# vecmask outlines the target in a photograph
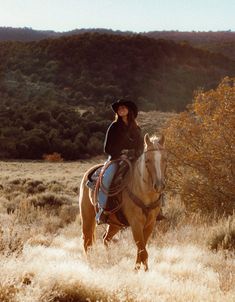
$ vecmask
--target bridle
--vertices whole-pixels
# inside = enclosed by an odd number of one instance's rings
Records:
[[[150,170],[148,166],[149,159],[148,158],[147,160],[145,155],[150,152],[153,152],[162,150],[164,148],[159,144],[157,144],[157,148],[148,149],[145,151],[143,153],[145,157],[144,159],[145,163],[145,166],[148,173],[151,179],[152,184],[153,182],[153,177]],[[137,167],[137,170],[140,176],[142,177],[141,172],[139,169],[139,167]],[[147,184],[148,183],[143,177],[143,181]]]
[[[138,198],[129,188],[127,185],[126,189],[130,199],[139,207],[143,210],[144,214],[147,216],[150,210],[154,209],[159,206],[160,206],[162,195],[162,193],[159,194],[158,198],[149,204],[147,205],[145,205],[143,201]],[[156,144],[158,148],[154,148],[146,150],[143,154],[145,155],[150,152],[159,151],[162,149],[163,149],[160,144]],[[153,184],[153,178],[151,173],[148,167],[148,159],[147,161],[145,157],[145,166],[149,175],[150,175]],[[142,176],[140,171],[137,165],[137,170],[140,175],[141,176]],[[149,183],[144,179],[143,177],[143,180],[145,183]]]

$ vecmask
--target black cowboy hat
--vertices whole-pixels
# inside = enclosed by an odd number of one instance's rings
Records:
[[[112,109],[116,114],[118,110],[118,107],[123,105],[127,107],[128,109],[132,110],[133,114],[134,112],[134,117],[136,118],[138,113],[138,109],[135,103],[134,102],[122,99],[120,99],[115,102],[111,104]]]

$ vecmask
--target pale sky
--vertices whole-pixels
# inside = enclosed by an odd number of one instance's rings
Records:
[[[30,27],[34,29],[62,31],[66,31],[78,28],[104,28],[116,30],[128,30],[138,32],[157,30],[202,31],[235,30],[235,0],[0,0],[0,26],[21,27]]]

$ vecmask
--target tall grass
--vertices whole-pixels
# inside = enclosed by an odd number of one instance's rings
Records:
[[[137,273],[133,271],[136,251],[130,230],[126,229],[118,234],[107,250],[103,245],[101,238],[104,231],[104,226],[97,227],[97,242],[87,258],[83,254],[79,215],[75,215],[70,219],[77,208],[77,190],[82,174],[95,162],[63,163],[6,163],[0,162],[1,173],[0,179],[2,187],[0,194],[0,301],[39,302],[55,301],[59,302],[92,301],[177,301],[181,302],[196,301],[234,301],[235,293],[235,271],[234,250],[231,244],[227,250],[225,245],[218,245],[218,249],[211,249],[211,243],[219,232],[229,234],[235,223],[235,214],[229,218],[203,217],[198,215],[190,216],[181,204],[178,196],[167,196],[164,213],[168,219],[158,222],[148,246],[150,272],[141,271]],[[33,191],[29,193],[25,191],[24,184],[35,181],[46,188],[43,192]],[[8,205],[12,203],[16,209],[12,212],[7,212]],[[40,206],[33,204],[33,200],[44,201],[44,205]],[[52,184],[56,180],[57,190],[54,192]]]

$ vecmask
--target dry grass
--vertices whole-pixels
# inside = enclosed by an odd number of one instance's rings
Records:
[[[175,116],[176,116],[176,113],[166,112],[165,113],[157,111],[153,111],[149,112],[139,112],[138,117],[138,123],[141,127],[143,130],[143,132],[149,132],[149,134],[154,135],[159,135],[162,130],[166,125],[169,120]]]
[[[89,162],[57,163],[33,162],[0,162],[0,265],[1,269],[0,278],[0,301],[39,302],[55,301],[59,302],[92,301],[204,301],[235,301],[235,270],[234,251],[230,249],[224,250],[222,246],[218,247],[217,251],[210,250],[210,242],[218,232],[228,232],[235,222],[235,215],[227,219],[208,219],[198,215],[190,216],[183,207],[178,196],[167,196],[165,211],[168,220],[159,222],[149,243],[149,272],[141,271],[137,273],[133,271],[136,249],[129,229],[117,234],[117,243],[112,243],[108,251],[103,247],[101,239],[104,229],[102,225],[98,227],[97,241],[87,260],[83,254],[79,216],[76,215],[78,187],[83,173],[91,166],[104,159],[100,158]]]

